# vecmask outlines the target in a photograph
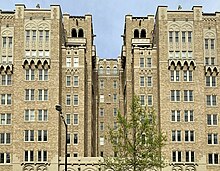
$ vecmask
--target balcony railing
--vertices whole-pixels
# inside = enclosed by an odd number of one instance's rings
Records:
[[[144,45],[148,45],[151,44],[150,39],[148,38],[132,38],[132,44]]]
[[[117,70],[111,69],[110,70],[106,69],[99,69],[98,71],[99,75],[101,75],[105,76],[103,75],[108,76],[108,75],[111,76],[112,75],[117,76],[119,73],[118,68]]]
[[[72,38],[67,38],[66,43],[68,46],[81,45],[85,45],[86,43],[86,38],[74,38],[70,37]]]

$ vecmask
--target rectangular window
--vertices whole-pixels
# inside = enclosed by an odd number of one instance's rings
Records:
[[[193,122],[194,120],[194,111],[192,110],[184,110],[184,121],[187,122]]]
[[[179,82],[180,80],[180,74],[178,70],[171,70],[170,73],[170,80],[173,81]]]
[[[140,68],[144,68],[144,58],[140,58]]]
[[[100,102],[103,103],[104,101],[104,95],[102,93],[100,96]]]
[[[48,69],[39,69],[38,72],[38,78],[40,81],[44,81],[48,80]]]
[[[0,118],[1,120],[0,121],[0,125],[10,125],[11,123],[11,114],[7,113],[8,114],[0,114]]]
[[[26,35],[26,41],[30,41],[30,30],[27,30],[25,31]]]
[[[184,31],[182,31],[182,42],[185,43],[186,41],[186,32]]]
[[[44,110],[40,109],[38,111],[38,121],[48,121],[48,110]]]
[[[38,151],[38,160],[39,162],[43,162],[47,161],[47,151]]]
[[[208,156],[208,164],[219,164],[219,154],[217,153],[209,153]]]
[[[172,161],[175,162],[181,162],[182,160],[182,155],[181,151],[173,151],[172,154]]]
[[[211,49],[215,49],[215,40],[213,39],[211,39]]]
[[[194,142],[194,131],[192,130],[186,130],[185,133],[185,142]]]
[[[186,51],[182,51],[181,57],[184,59],[186,58]]]
[[[66,76],[66,85],[67,87],[71,86],[71,76]]]
[[[32,41],[36,41],[36,30],[32,30]]]
[[[192,41],[192,31],[188,31],[188,43],[191,43]]]
[[[172,110],[171,113],[171,121],[176,122],[180,122],[180,111],[178,110]]]
[[[4,37],[3,36],[2,41],[3,48],[6,48],[7,44],[7,39],[8,38]]]
[[[152,76],[148,76],[147,79],[147,85],[148,87],[152,87]]]
[[[148,106],[152,106],[153,104],[153,96],[152,95],[148,95],[147,97],[148,101]]]
[[[74,57],[74,63],[73,67],[78,67],[79,65],[79,58],[78,57]]]
[[[186,162],[195,162],[195,155],[194,151],[186,151],[185,155],[186,153]]]
[[[78,144],[78,134],[76,133],[74,133],[73,138],[73,144],[76,144],[74,145]]]
[[[209,40],[207,39],[205,39],[205,49],[208,49],[209,45],[208,47],[209,42],[208,44]]]
[[[143,106],[145,106],[145,95],[140,95],[140,104]]]
[[[69,126],[71,123],[71,115],[70,114],[66,114],[66,122]]]
[[[184,101],[187,102],[192,102],[193,100],[193,90],[184,90]]]
[[[215,65],[215,57],[211,57],[211,65]]]
[[[175,51],[175,58],[180,58],[180,51]]]
[[[74,78],[73,82],[74,80],[74,87],[78,87],[79,85],[79,77],[78,76],[74,76],[73,80]]]
[[[209,57],[205,57],[205,65],[209,65]]]
[[[208,133],[208,139],[207,137],[209,146],[210,144],[215,145],[213,144],[218,144],[218,134],[216,133]]]
[[[6,164],[11,163],[11,157],[10,153],[0,153],[0,164]]]
[[[71,105],[71,96],[70,95],[66,95],[66,105],[69,105],[67,106]]]
[[[173,31],[169,31],[169,42],[172,43],[173,43]]]
[[[207,125],[210,126],[214,126],[218,125],[218,115],[216,114],[208,114],[207,117]]]
[[[79,104],[78,97],[78,95],[74,95],[74,104],[72,105],[77,106]]]
[[[35,78],[35,70],[31,69],[27,69],[26,71],[25,69],[25,80],[29,81],[33,81]]]
[[[43,30],[39,30],[39,41],[43,41]]]
[[[174,51],[169,51],[169,58],[174,58]]]
[[[193,78],[192,71],[186,70],[187,71],[183,71],[184,79],[184,81],[191,82],[193,81]]]
[[[28,101],[34,101],[34,89],[25,89],[25,100]]]
[[[12,80],[11,75],[7,74],[8,75],[2,75],[2,85],[11,85],[12,84]]]
[[[38,51],[38,56],[41,58],[43,58],[43,51],[41,50]]]
[[[11,94],[1,94],[1,105],[11,105],[12,103],[12,98]]]
[[[179,130],[173,130],[172,133],[172,142],[180,142],[181,140],[181,131]]]
[[[216,76],[206,76],[206,86],[211,87],[216,87]]]
[[[32,151],[25,151],[25,161],[28,162],[33,162],[34,160],[34,151],[30,150]]]
[[[73,116],[74,118],[73,119],[73,123],[74,125],[78,125],[79,119],[78,118],[78,114],[74,114]]]
[[[179,31],[175,31],[175,42],[178,43],[179,43]]]
[[[145,77],[144,76],[140,76],[140,87],[144,87],[145,85]]]
[[[48,90],[47,89],[43,90],[44,89],[38,89],[38,100],[41,101],[47,101],[48,99]]]
[[[9,133],[0,133],[0,144],[10,144],[11,142],[11,134]]]
[[[29,142],[32,141],[33,143],[34,139],[34,130],[25,130],[24,133],[24,140],[25,142]]]
[[[45,142],[48,140],[48,131],[46,130],[38,130],[38,141]]]
[[[49,41],[49,30],[46,30],[45,33],[45,41]]]
[[[176,102],[180,102],[180,90],[171,90],[171,101]]]
[[[215,95],[206,95],[206,102],[207,106],[216,106],[217,104],[217,96]]]
[[[9,48],[12,48],[12,37],[8,37],[9,44],[8,45]]]
[[[104,116],[104,108],[100,108],[100,116]]]
[[[66,57],[66,67],[71,67],[71,57]]]
[[[148,68],[152,67],[152,58],[147,58],[147,67],[150,67]]]
[[[24,112],[24,120],[27,121],[35,121],[35,111],[32,109],[26,109]]]

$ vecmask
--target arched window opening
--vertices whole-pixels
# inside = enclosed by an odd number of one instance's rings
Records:
[[[107,65],[106,74],[110,74],[110,67],[108,66]]]
[[[116,74],[117,74],[117,68],[118,67],[114,66],[113,73]]]
[[[139,30],[135,29],[134,32],[134,38],[139,38]]]
[[[141,38],[146,38],[146,31],[147,30],[143,29],[141,31]]]
[[[72,29],[71,37],[77,37],[77,32],[75,28]]]
[[[103,67],[101,65],[99,68],[99,74],[103,74]]]
[[[79,37],[84,37],[84,34],[83,29],[79,29],[78,36]]]

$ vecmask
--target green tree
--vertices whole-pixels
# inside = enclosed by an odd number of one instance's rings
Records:
[[[107,139],[111,142],[114,152],[114,156],[104,157],[104,163],[105,169],[111,169],[115,171],[126,171],[130,170],[135,171],[143,171],[149,169],[156,170],[156,169],[165,167],[165,162],[161,155],[161,147],[163,147],[166,140],[166,138],[159,130],[158,120],[156,116],[155,111],[151,108],[144,108],[141,106],[139,98],[135,96],[132,101],[131,109],[131,113],[124,117],[119,111],[117,117],[117,122],[118,126],[117,129],[113,129],[109,128]]]

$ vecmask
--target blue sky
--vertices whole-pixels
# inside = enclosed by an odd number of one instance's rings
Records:
[[[16,3],[21,3],[25,4],[27,8],[33,8],[39,3],[42,8],[49,8],[51,4],[60,4],[63,13],[68,13],[71,15],[84,15],[87,13],[93,14],[93,21],[94,33],[96,34],[95,43],[97,50],[97,55],[103,58],[115,58],[119,55],[121,50],[122,40],[121,36],[123,33],[124,22],[124,18],[126,14],[131,14],[134,16],[145,16],[149,14],[155,14],[158,5],[165,5],[169,6],[169,9],[173,10],[177,9],[178,5],[182,6],[183,10],[185,9],[189,10],[195,5],[203,5],[203,12],[213,12],[220,11],[220,0],[1,0],[0,9],[5,10],[14,10]]]

